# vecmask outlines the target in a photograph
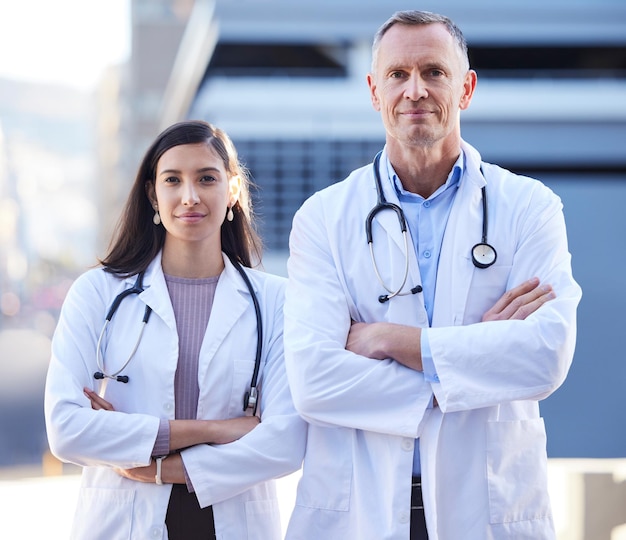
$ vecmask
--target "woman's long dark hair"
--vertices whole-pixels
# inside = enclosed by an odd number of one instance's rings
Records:
[[[225,220],[221,228],[221,239],[222,249],[230,258],[249,268],[261,261],[262,244],[255,228],[249,190],[250,181],[246,170],[239,161],[236,149],[228,135],[223,131],[204,121],[184,121],[175,124],[164,130],[149,147],[141,163],[107,255],[100,262],[106,271],[125,277],[134,275],[145,270],[164,245],[166,231],[162,225],[154,225],[153,218],[155,212],[147,195],[146,184],[155,181],[157,164],[162,155],[168,150],[178,145],[205,143],[211,147],[222,159],[229,177],[239,175],[241,179],[241,187],[238,201],[232,208],[234,216],[232,221]]]

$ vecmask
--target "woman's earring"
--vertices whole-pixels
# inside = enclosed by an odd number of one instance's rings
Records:
[[[230,222],[232,222],[234,218],[234,214],[232,208],[233,207],[229,207],[226,217],[226,219]]]
[[[158,226],[161,222],[160,213],[159,215],[158,209],[155,209],[155,213],[153,217],[153,221],[154,225]]]

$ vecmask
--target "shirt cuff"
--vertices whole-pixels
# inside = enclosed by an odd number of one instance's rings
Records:
[[[156,457],[161,456],[168,455],[170,452],[170,425],[168,419],[160,419],[159,429],[157,435],[152,452],[152,456]]]
[[[429,342],[427,329],[422,329],[420,344],[421,355],[424,378],[427,382],[433,382],[440,383],[436,370],[432,356]]]
[[[183,460],[183,468],[185,479],[186,485],[189,493],[194,493],[195,489],[189,476]]]

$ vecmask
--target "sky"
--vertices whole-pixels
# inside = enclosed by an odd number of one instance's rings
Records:
[[[130,48],[129,21],[130,0],[0,0],[0,77],[33,82],[56,83],[79,89],[88,90],[94,88],[106,66],[122,63],[128,56]]]

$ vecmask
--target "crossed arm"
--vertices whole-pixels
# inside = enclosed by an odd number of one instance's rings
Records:
[[[162,464],[162,480],[166,483],[186,483],[182,457],[174,451],[198,444],[226,444],[239,439],[251,431],[261,422],[257,416],[245,416],[237,418],[222,420],[170,420],[170,451],[174,452]],[[418,371],[422,371],[422,360],[420,348],[421,328],[385,322],[375,323],[353,323],[346,344],[346,349],[357,354],[374,359],[392,358],[399,363]],[[484,315],[481,321],[524,319],[556,296],[550,285],[541,285],[537,278],[533,278],[506,292]],[[156,466],[153,461],[149,466],[130,469],[117,469],[118,474],[135,481],[155,482]],[[114,410],[113,405],[85,387],[84,394],[90,399],[93,410]]]
[[[260,422],[260,418],[256,416],[245,416],[241,417],[222,420],[170,420],[170,454],[167,460],[162,462],[162,472],[161,476],[164,483],[186,483],[185,475],[181,455],[174,451],[200,444],[226,444],[239,439],[254,429]],[[115,469],[120,475],[133,480],[151,483],[155,483],[156,465],[154,460],[149,466],[130,469]],[[112,404],[101,397],[91,389],[85,388],[84,393],[90,399],[93,410],[115,410]]]
[[[421,334],[421,328],[384,322],[374,323],[356,323],[352,324],[347,340],[346,349],[357,354],[370,358],[379,360],[390,358],[412,369],[419,371],[423,370],[420,346]],[[538,278],[533,278],[506,292],[484,315],[481,321],[511,320],[515,319],[523,320],[548,301],[556,297],[551,285],[540,285]]]

